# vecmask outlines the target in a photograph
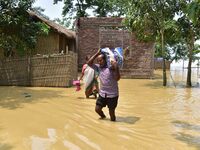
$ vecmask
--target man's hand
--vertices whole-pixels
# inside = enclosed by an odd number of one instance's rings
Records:
[[[111,60],[111,67],[114,71],[115,70],[118,68],[118,65],[116,61],[115,60]]]
[[[101,53],[101,49],[99,48],[97,52],[100,56]]]

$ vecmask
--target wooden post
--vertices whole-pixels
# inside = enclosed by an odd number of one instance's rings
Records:
[[[27,85],[30,86],[31,86],[31,57],[32,56],[28,55],[27,62]]]

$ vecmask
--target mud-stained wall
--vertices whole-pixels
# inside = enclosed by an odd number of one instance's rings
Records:
[[[38,38],[35,50],[31,53],[36,54],[53,54],[61,53],[63,50],[63,53],[67,54],[70,50],[71,51],[75,52],[76,51],[75,44],[76,46],[76,42],[75,38],[73,39],[68,38],[63,34],[59,34],[56,32],[51,31],[48,35],[49,36],[42,35],[44,36],[38,36]]]
[[[50,31],[48,35],[41,35],[37,37],[37,42],[34,49],[32,51],[31,49],[31,54],[34,55],[40,55],[53,54],[57,54],[61,53],[68,54],[69,51],[76,52],[76,39],[74,38],[69,38],[65,35],[60,33],[58,33],[54,31]],[[27,55],[26,52],[20,54],[21,51],[18,51],[14,48],[12,49],[13,55],[7,57],[15,58],[19,58],[21,56]],[[4,53],[4,50],[0,48],[0,59],[5,59],[6,57]]]
[[[137,41],[134,34],[124,29],[121,23],[123,18],[81,18],[76,23],[77,29],[76,27],[77,37],[78,59],[78,66],[80,71],[81,66],[85,63],[85,59],[86,55],[90,55],[94,54],[97,49],[101,47],[101,48],[106,47],[117,47],[119,46],[125,48],[129,45],[129,50],[125,52],[125,57],[123,69],[121,71],[122,77],[127,78],[151,78],[153,75],[154,53],[153,48],[153,43],[145,43]]]
[[[55,32],[51,32],[47,35],[49,36],[38,36],[37,42],[36,46],[35,51],[32,51],[36,54],[44,54],[59,53],[59,34]]]
[[[31,85],[29,84],[28,75],[28,59],[26,58],[17,59],[13,59],[7,58],[8,59],[4,59],[0,60],[0,85],[6,85],[4,86],[11,85],[20,85],[24,86],[27,85]]]
[[[8,59],[0,60],[0,85],[9,85],[30,86],[44,86],[51,87],[49,86],[56,87],[65,87],[72,86],[72,80],[77,78],[78,74],[77,73],[77,54],[72,52],[71,52],[67,55],[44,55],[39,57],[35,56],[30,58],[10,59]]]

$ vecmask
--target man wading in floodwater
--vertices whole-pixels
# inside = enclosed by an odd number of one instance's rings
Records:
[[[106,117],[103,111],[102,112],[102,108],[107,106],[109,109],[110,119],[111,121],[115,121],[116,120],[115,111],[116,108],[118,103],[119,90],[118,89],[118,82],[120,79],[120,74],[117,62],[113,60],[112,62],[111,60],[111,66],[109,69],[106,62],[106,57],[105,55],[100,53],[100,50],[98,50],[88,61],[88,65],[92,65],[94,60],[97,58],[97,62],[98,62],[97,66],[99,70],[100,88],[99,93],[99,97],[97,98],[95,110],[100,116],[102,119]]]

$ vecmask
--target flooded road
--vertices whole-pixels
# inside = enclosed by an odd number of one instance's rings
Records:
[[[196,71],[193,75],[193,83],[194,87],[190,89],[185,87],[186,77],[186,71],[174,70],[168,73],[168,87],[162,87],[162,74],[158,71],[155,72],[155,79],[142,80],[136,79],[123,79],[119,81],[120,93],[119,103],[116,110],[117,122],[110,122],[107,108],[103,109],[108,118],[104,120],[99,120],[97,115],[94,110],[95,104],[95,99],[85,99],[84,91],[75,92],[75,88],[46,88],[24,87],[0,87],[0,150],[91,150],[180,150],[200,150],[200,89]]]

